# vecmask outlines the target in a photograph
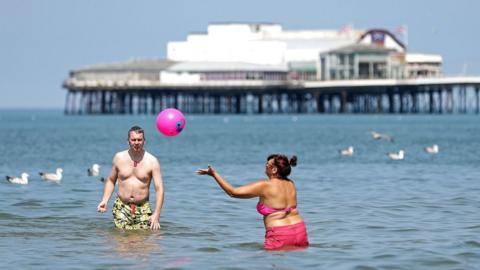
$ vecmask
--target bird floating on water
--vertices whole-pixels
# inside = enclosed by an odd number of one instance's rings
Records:
[[[42,178],[42,179],[50,181],[60,181],[62,178],[63,169],[59,168],[57,168],[56,171],[56,173],[50,173],[40,172],[39,174]]]
[[[373,138],[373,139],[377,140],[381,140],[382,139],[387,141],[394,142],[394,138],[392,136],[385,134],[380,133],[373,131],[370,132]]]
[[[424,148],[425,152],[429,153],[430,154],[435,154],[439,153],[439,148],[437,144],[433,144],[432,146],[426,147]]]
[[[86,171],[88,172],[88,176],[97,176],[99,175],[100,165],[96,164],[94,164]]]
[[[338,150],[340,154],[340,155],[345,156],[353,156],[354,152],[354,150],[353,146],[349,146],[348,148],[344,149],[342,149]]]
[[[387,153],[388,157],[392,160],[403,160],[404,158],[405,151],[403,150],[401,150],[397,153]]]
[[[21,175],[21,177],[10,176],[6,176],[6,180],[10,182],[10,183],[17,184],[21,184],[23,185],[28,184],[28,179],[29,175],[27,173],[23,172]]]

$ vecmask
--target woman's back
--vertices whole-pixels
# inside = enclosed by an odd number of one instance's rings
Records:
[[[299,214],[297,208],[296,189],[293,181],[274,178],[267,181],[268,183],[267,187],[260,198],[257,208],[264,216],[264,223],[266,228],[276,226],[280,226],[293,224],[303,221]]]
[[[273,208],[277,208],[277,209],[289,207],[296,206],[296,189],[293,181],[289,180],[284,180],[275,178],[273,179],[267,180],[268,184],[263,196],[261,196],[260,201],[264,203]]]

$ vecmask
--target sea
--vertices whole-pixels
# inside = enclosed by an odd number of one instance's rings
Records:
[[[158,132],[155,125],[155,115],[127,115],[65,116],[61,110],[0,110],[0,208],[0,269],[357,269],[480,269],[480,115],[325,115],[309,114],[265,115],[186,115],[186,127],[178,136],[166,137]],[[127,148],[127,130],[134,125],[144,127],[146,134],[146,150],[159,158],[165,189],[165,200],[161,215],[161,229],[157,231],[122,231],[114,228],[111,211],[115,193],[110,200],[107,212],[102,214],[95,211],[103,193],[101,178],[109,175],[113,154]],[[264,178],[266,157],[273,152],[298,156],[298,165],[293,168],[291,176],[297,187],[299,213],[305,220],[311,245],[305,250],[271,252],[263,250],[264,231],[262,217],[254,210],[258,199],[237,199],[227,196],[211,177],[195,175],[195,170],[211,165],[233,185],[240,186]],[[64,169],[61,182],[46,182],[40,178],[38,172],[54,172],[56,168]],[[18,176],[26,171],[30,176],[28,185],[13,185],[4,179],[6,175]],[[86,170],[95,162],[101,166],[100,177],[89,177]],[[394,141],[372,139],[371,130],[394,137]],[[405,150],[405,160],[390,160],[387,153]],[[354,146],[354,155],[350,157],[341,156],[338,150]],[[424,147],[439,144],[440,152],[433,155],[425,152]],[[152,184],[150,200],[154,204],[155,194]]]

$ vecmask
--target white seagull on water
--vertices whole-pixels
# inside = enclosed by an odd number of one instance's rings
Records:
[[[430,154],[435,154],[439,153],[439,148],[437,144],[434,144],[430,147],[426,147],[424,148],[425,152],[426,152]]]
[[[387,154],[391,160],[403,160],[404,158],[405,151],[404,150],[401,150],[397,153],[389,153]]]
[[[339,153],[343,156],[353,156],[354,152],[354,150],[353,146],[349,146],[348,148],[339,150]]]
[[[373,131],[370,132],[373,138],[373,139],[378,140],[384,139],[385,140],[392,142],[394,142],[394,138],[392,136],[385,134],[380,133]]]
[[[42,179],[50,181],[60,181],[62,179],[62,175],[63,169],[59,168],[57,168],[56,171],[56,173],[48,173],[40,172],[39,174],[42,178]]]
[[[97,176],[99,175],[100,165],[96,164],[94,164],[87,170],[88,172],[88,176]]]
[[[28,184],[28,179],[29,175],[27,173],[23,172],[20,178],[18,177],[10,176],[6,176],[6,180],[10,182],[10,183],[17,184],[21,184],[23,185]]]

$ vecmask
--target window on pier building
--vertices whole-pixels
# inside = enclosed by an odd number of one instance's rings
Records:
[[[359,62],[359,79],[369,79],[370,77],[370,64],[365,62],[361,62],[360,64]]]
[[[377,63],[373,63],[373,78],[378,79],[385,79],[386,77],[386,63],[382,62],[375,62]]]

